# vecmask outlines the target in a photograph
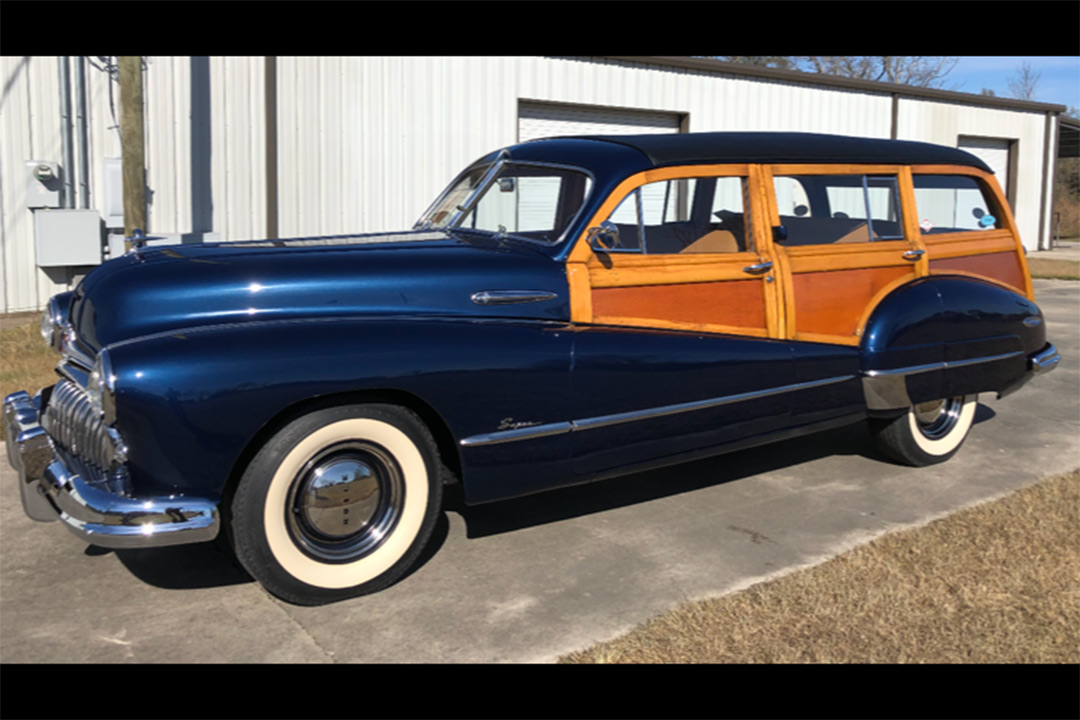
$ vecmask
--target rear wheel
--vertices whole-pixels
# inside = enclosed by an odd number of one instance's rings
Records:
[[[894,460],[912,466],[926,466],[947,460],[957,452],[972,426],[977,402],[977,394],[937,400],[912,406],[904,415],[891,420],[871,420],[871,431],[880,450]]]
[[[349,405],[319,410],[299,418],[278,432],[256,455],[242,478],[233,501],[233,533],[237,559],[273,595],[297,604],[313,605],[378,591],[401,578],[417,560],[432,531],[440,509],[442,487],[435,441],[417,415],[396,405]]]

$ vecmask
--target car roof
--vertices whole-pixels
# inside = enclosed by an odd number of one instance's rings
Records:
[[[655,167],[677,165],[743,162],[748,163],[846,163],[904,165],[921,164],[953,164],[973,167],[992,173],[992,169],[977,156],[956,148],[921,142],[794,132],[712,132],[708,133],[568,136],[556,138],[560,140],[586,140],[619,145],[637,150]]]

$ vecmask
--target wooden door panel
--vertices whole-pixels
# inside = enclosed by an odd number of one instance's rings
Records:
[[[598,288],[593,293],[593,311],[597,322],[605,324],[645,324],[660,327],[680,327],[703,330],[720,328],[745,334],[764,335],[766,324],[766,300],[762,281],[758,279],[624,287]]]

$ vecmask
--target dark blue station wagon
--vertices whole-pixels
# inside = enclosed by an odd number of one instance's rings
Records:
[[[558,138],[523,143],[485,156],[460,174],[411,230],[397,233],[135,249],[90,273],[76,289],[53,297],[42,319],[42,336],[60,355],[57,385],[4,399],[5,438],[29,517],[60,521],[88,543],[120,549],[228,539],[242,565],[272,593],[293,603],[316,604],[376,591],[397,580],[416,562],[440,513],[444,483],[461,482],[466,503],[484,503],[657,467],[853,423],[868,423],[884,456],[913,466],[941,462],[956,453],[971,426],[978,392],[1010,393],[1060,360],[1046,334],[1011,211],[988,167],[965,151],[919,143],[788,133],[718,133],[685,135]]]

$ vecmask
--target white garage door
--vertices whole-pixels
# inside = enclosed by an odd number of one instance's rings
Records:
[[[633,110],[550,105],[541,103],[521,103],[519,110],[519,141],[523,142],[537,138],[572,135],[679,133],[680,116],[676,114]]]
[[[999,184],[1004,192],[1008,192],[1009,149],[1010,143],[1008,139],[961,137],[958,144],[959,148],[975,155],[981,159],[992,169]]]

